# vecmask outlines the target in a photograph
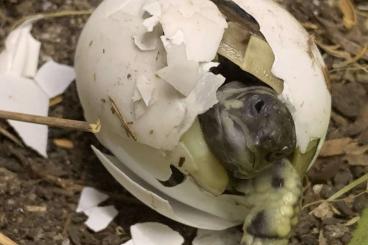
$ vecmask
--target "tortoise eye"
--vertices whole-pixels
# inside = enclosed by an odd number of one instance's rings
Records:
[[[266,103],[262,100],[260,100],[256,102],[254,106],[254,107],[258,114],[259,113],[262,111],[262,110],[265,104]]]

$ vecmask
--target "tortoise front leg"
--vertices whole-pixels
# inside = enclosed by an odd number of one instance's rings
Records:
[[[242,245],[283,245],[288,244],[288,240],[293,226],[296,225],[302,191],[302,184],[299,175],[291,163],[288,160],[284,159],[275,163],[269,168],[253,179],[244,181],[236,187],[237,190],[243,192],[246,196],[245,205],[253,206],[246,218],[243,227],[244,233],[242,241]]]

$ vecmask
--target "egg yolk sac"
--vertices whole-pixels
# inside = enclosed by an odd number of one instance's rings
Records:
[[[219,103],[203,114],[198,116],[205,139],[211,151],[235,178],[244,179],[252,178],[258,173],[273,163],[277,163],[280,159],[289,157],[294,151],[296,147],[296,139],[295,126],[291,114],[285,105],[277,98],[277,94],[270,88],[265,86],[250,86],[246,83],[235,81],[226,84],[218,90],[217,95]]]

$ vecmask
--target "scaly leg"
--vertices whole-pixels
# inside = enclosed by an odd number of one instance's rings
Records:
[[[246,201],[246,205],[253,206],[246,218],[243,227],[244,233],[242,241],[242,245],[286,245],[293,226],[297,223],[297,217],[299,210],[299,202],[302,192],[302,186],[300,177],[297,172],[289,161],[285,159],[277,162],[258,176],[253,179],[245,181],[237,187],[237,190],[245,193],[247,197]]]

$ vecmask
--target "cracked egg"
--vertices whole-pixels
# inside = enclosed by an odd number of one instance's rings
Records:
[[[221,230],[244,223],[243,244],[277,244],[268,241],[285,242],[296,221],[302,176],[314,161],[324,140],[329,123],[331,100],[326,84],[325,65],[313,39],[287,11],[271,0],[105,0],[90,17],[80,37],[75,60],[78,91],[87,121],[101,120],[102,130],[96,137],[113,154],[108,156],[93,146],[94,152],[114,178],[140,200],[163,215],[187,225],[204,229]]]

